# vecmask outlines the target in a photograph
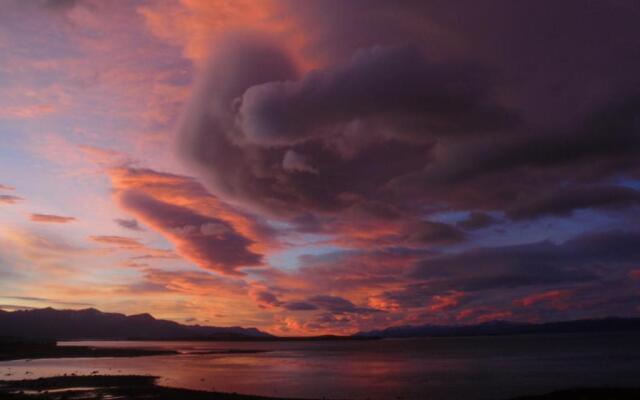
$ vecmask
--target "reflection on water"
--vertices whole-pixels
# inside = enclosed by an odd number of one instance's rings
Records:
[[[274,396],[312,398],[395,399],[500,399],[518,395],[535,394],[568,387],[614,385],[624,386],[637,385],[640,380],[640,344],[635,333],[575,335],[411,339],[351,342],[68,342],[63,344],[122,347],[174,349],[180,351],[181,355],[133,358],[63,359],[0,362],[0,378],[16,379],[67,374],[141,374],[161,376],[160,383],[168,386]]]

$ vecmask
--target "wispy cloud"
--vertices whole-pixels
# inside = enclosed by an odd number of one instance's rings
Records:
[[[60,224],[69,223],[75,221],[76,217],[62,216],[50,214],[40,214],[36,213],[30,215],[30,220],[35,222],[48,223],[56,223]]]
[[[0,203],[9,204],[15,204],[24,200],[23,198],[17,196],[9,195],[0,195]]]
[[[139,224],[137,220],[133,219],[125,219],[117,218],[119,219],[114,219],[114,222],[123,228],[135,231],[144,231],[144,230]]]
[[[24,301],[34,303],[40,303],[50,305],[61,306],[84,307],[92,307],[95,305],[91,303],[73,302],[56,299],[39,297],[23,296],[0,296],[3,299]]]

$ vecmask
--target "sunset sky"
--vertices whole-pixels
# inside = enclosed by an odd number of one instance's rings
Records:
[[[11,310],[33,307],[88,308],[131,314],[144,312],[183,323],[251,326],[282,335],[342,334],[406,324],[466,324],[493,320],[544,321],[610,316],[640,316],[640,7],[636,1],[531,1],[215,0],[107,1],[95,0],[3,0],[0,6],[0,309]]]

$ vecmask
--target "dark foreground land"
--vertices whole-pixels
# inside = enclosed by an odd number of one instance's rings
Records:
[[[148,376],[108,376],[96,375],[94,376],[68,376],[36,379],[32,380],[0,381],[0,399],[21,400],[91,400],[96,399],[171,400],[268,400],[273,398],[255,396],[190,390],[164,387],[156,385],[156,377]]]
[[[0,381],[0,399],[17,400],[90,400],[107,399],[156,400],[276,400],[274,398],[228,393],[210,392],[164,387],[156,384],[156,377],[148,376],[109,376],[95,375],[93,376],[68,376],[36,379],[30,380]],[[538,396],[519,397],[513,400],[633,400],[640,399],[640,388],[586,388],[560,391]]]

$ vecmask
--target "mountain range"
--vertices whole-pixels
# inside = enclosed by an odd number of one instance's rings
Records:
[[[107,313],[91,308],[80,310],[59,310],[51,308],[10,311],[0,310],[0,337],[59,340],[77,340],[84,339],[107,340],[322,340],[430,337],[475,336],[496,335],[577,333],[585,332],[640,331],[640,318],[609,318],[540,323],[531,323],[504,321],[494,321],[472,325],[429,325],[389,327],[385,329],[359,332],[351,336],[333,336],[289,338],[277,337],[254,328],[184,325],[173,321],[157,319],[149,314],[126,315],[118,313]]]
[[[233,339],[242,340],[273,337],[255,328],[202,326],[196,325],[185,325],[167,320],[157,319],[149,314],[140,314],[128,316],[117,313],[106,313],[92,308],[80,310],[58,310],[51,308],[44,308],[9,312],[0,310],[0,336],[22,338],[64,340],[93,339],[112,339],[163,340],[193,339],[216,340]]]
[[[540,323],[539,324],[507,321],[494,321],[473,325],[461,325],[457,326],[437,325],[402,326],[356,333],[355,336],[371,338],[396,338],[429,337],[473,336],[496,335],[540,334],[575,333],[625,331],[640,331],[640,318],[619,318],[611,317],[609,318]]]

